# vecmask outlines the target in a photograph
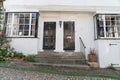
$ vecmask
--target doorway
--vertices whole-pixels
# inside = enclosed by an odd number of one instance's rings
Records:
[[[43,39],[43,49],[46,50],[54,50],[55,48],[56,32],[56,22],[44,22],[44,32],[43,36],[44,34]]]
[[[64,50],[75,50],[75,35],[74,26],[74,22],[72,21],[65,21],[67,22],[63,22],[64,36],[63,35],[64,39]]]

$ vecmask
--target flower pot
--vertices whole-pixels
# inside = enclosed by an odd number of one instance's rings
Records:
[[[90,53],[88,56],[88,61],[91,62],[97,62],[97,58],[95,53]]]

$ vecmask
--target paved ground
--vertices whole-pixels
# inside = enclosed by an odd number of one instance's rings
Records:
[[[34,70],[42,68],[41,69],[44,67],[37,66],[37,67],[31,64],[32,63],[24,62],[12,62],[5,64],[0,63],[0,80],[113,80],[113,79],[97,78],[93,77],[95,78],[91,77],[93,78],[85,76],[83,77],[68,76],[53,74],[42,73],[38,72],[32,71],[23,70],[26,69],[32,69]],[[92,69],[86,70],[78,69],[80,70],[76,69],[72,69],[60,68],[62,69],[58,68],[47,68],[46,66],[46,69],[54,70],[60,72],[65,73],[63,74],[72,73],[76,73],[82,75],[100,75],[111,76],[115,77],[120,78],[120,71],[113,70],[109,69]],[[10,68],[3,68],[5,66],[6,66]],[[14,69],[12,69],[9,67],[15,68],[14,67],[16,68]],[[19,70],[17,69],[20,69],[23,68],[25,69]],[[120,80],[119,78],[118,80]]]
[[[66,76],[58,75],[48,74],[35,72],[23,71],[13,69],[1,68],[0,69],[0,80],[113,80],[111,79],[107,79],[99,78],[95,78],[81,77]]]

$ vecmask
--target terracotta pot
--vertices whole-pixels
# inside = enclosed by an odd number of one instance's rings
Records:
[[[89,63],[90,62],[97,62],[97,58],[95,53],[90,53],[88,56]]]

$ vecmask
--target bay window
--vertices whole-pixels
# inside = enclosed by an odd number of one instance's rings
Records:
[[[9,37],[36,37],[37,29],[38,14],[36,13],[7,13],[6,16],[6,36]]]
[[[104,14],[97,14],[96,17],[97,26],[96,24],[97,33],[97,37],[100,38],[120,38],[120,15],[116,15]]]

